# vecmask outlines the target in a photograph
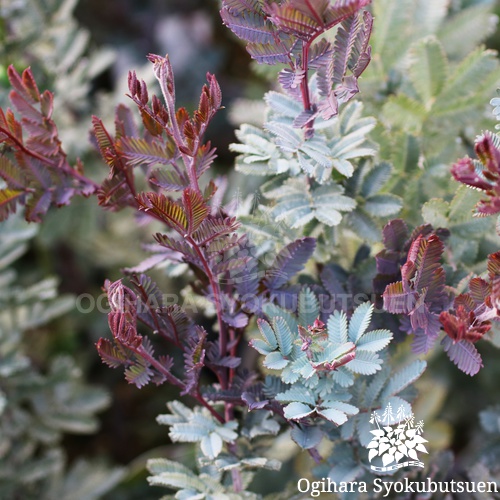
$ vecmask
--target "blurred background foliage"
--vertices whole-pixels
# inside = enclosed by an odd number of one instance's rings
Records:
[[[230,196],[250,193],[257,185],[255,179],[233,174],[234,155],[229,152],[228,145],[235,140],[233,122],[259,120],[260,104],[249,105],[251,99],[261,100],[276,70],[255,66],[242,46],[222,24],[218,14],[219,4],[214,0],[1,0],[0,5],[0,106],[5,107],[8,95],[7,66],[12,63],[18,70],[31,66],[41,88],[54,90],[56,98],[56,118],[67,151],[72,157],[81,156],[90,176],[100,180],[107,172],[89,142],[90,115],[95,114],[111,122],[115,105],[126,100],[126,74],[132,68],[148,82],[153,81],[144,56],[149,53],[169,54],[175,72],[179,103],[193,109],[207,71],[216,74],[222,88],[226,111],[218,114],[209,131],[209,138],[218,149],[217,173],[230,175]],[[65,434],[61,441],[69,466],[76,469],[82,456],[91,461],[104,458],[107,462],[127,467],[123,481],[103,498],[110,500],[158,498],[159,492],[147,486],[144,465],[147,458],[165,455],[166,451],[157,447],[168,444],[167,432],[153,418],[164,411],[165,402],[177,395],[166,388],[147,387],[139,391],[124,382],[121,374],[102,365],[93,346],[100,336],[106,336],[108,329],[106,315],[96,309],[83,313],[74,309],[45,325],[29,325],[23,343],[25,353],[39,372],[51,373],[51,366],[60,355],[69,355],[88,381],[106,388],[111,396],[108,408],[100,414],[101,429],[93,436]],[[58,276],[58,293],[99,299],[104,279],[118,280],[121,268],[137,264],[145,255],[138,242],[148,240],[149,233],[130,223],[131,213],[104,213],[93,200],[76,200],[64,210],[51,212],[37,233],[26,238],[26,252],[12,264],[20,284],[32,284],[50,276]],[[469,400],[477,385],[494,388],[500,376],[500,368],[493,358],[499,353],[484,352],[483,359],[488,369],[472,380],[447,362],[442,363],[438,379],[424,381],[421,389],[432,394],[421,413],[429,420],[446,405],[447,411],[433,427],[429,425],[429,440],[460,452],[477,422],[477,410],[494,401]],[[166,278],[160,271],[156,277],[164,290],[179,291],[186,285],[183,276]],[[373,100],[367,106],[366,115],[377,114],[376,91],[371,88],[369,73],[361,86]],[[168,447],[168,456],[188,464],[190,449],[178,445]],[[492,25],[486,46],[500,50],[500,31]],[[456,12],[469,5],[490,6],[491,2],[450,0]],[[300,459],[282,468],[281,474],[286,477],[292,467],[300,469],[303,465]],[[292,456],[295,452],[282,447],[280,456]],[[448,387],[461,387],[460,393],[449,394]],[[90,303],[83,298],[79,303],[84,310]],[[500,16],[500,0],[493,9]],[[470,130],[471,138],[480,131]]]

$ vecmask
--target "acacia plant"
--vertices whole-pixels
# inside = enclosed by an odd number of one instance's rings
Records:
[[[484,365],[475,343],[491,336],[498,318],[500,253],[493,251],[473,265],[454,259],[455,243],[474,222],[460,208],[477,202],[463,188],[451,199],[432,199],[423,206],[420,224],[412,228],[402,219],[389,220],[404,204],[393,178],[399,167],[386,160],[376,119],[364,116],[362,103],[353,99],[359,91],[358,79],[370,63],[373,19],[366,0],[222,0],[221,16],[225,25],[246,42],[249,54],[259,63],[280,67],[277,79],[282,89],[269,92],[265,98],[268,109],[264,126],[242,125],[238,133],[236,168],[246,174],[272,176],[260,189],[267,202],[239,217],[243,208],[227,200],[227,180],[210,174],[217,152],[203,137],[213,117],[222,108],[222,94],[215,76],[209,74],[194,113],[176,105],[175,79],[168,56],[148,55],[161,91],[159,98],[131,71],[128,80],[128,94],[141,120],[126,105],[117,106],[113,132],[97,117],[92,118],[93,138],[110,172],[101,183],[86,177],[81,160],[71,161],[64,150],[53,115],[53,93],[39,90],[31,70],[8,69],[11,108],[0,111],[0,176],[5,183],[0,192],[0,216],[3,221],[23,207],[26,220],[40,223],[50,208],[69,204],[74,196],[95,196],[106,211],[131,210],[139,223],[152,225],[154,242],[144,245],[151,255],[136,266],[124,271],[125,278],[103,284],[111,306],[108,318],[112,338],[102,337],[96,349],[107,366],[124,369],[126,380],[140,388],[148,384],[176,386],[183,401],[168,401],[168,413],[158,417],[174,442],[196,443],[196,470],[164,457],[148,461],[149,483],[177,490],[175,498],[259,498],[251,482],[260,469],[279,469],[280,463],[268,454],[270,438],[289,432],[293,441],[317,463],[316,474],[340,480],[371,477],[366,464],[373,412],[391,405],[409,416],[416,393],[413,385],[428,366],[418,355],[435,351],[438,337],[451,362],[471,376]],[[477,205],[479,214],[497,213],[500,143],[496,135],[488,133],[475,144],[481,164],[468,158],[453,165],[454,178],[484,191],[488,198]],[[173,305],[148,272],[166,262],[186,263],[192,283]],[[190,315],[180,300],[187,295],[195,297],[210,320]],[[394,339],[402,342],[401,331],[413,335],[413,353],[397,357]],[[346,248],[355,249],[352,263],[341,256]],[[433,52],[437,42],[430,40],[423,50]],[[423,83],[414,85],[420,97]],[[442,467],[442,457],[433,466]]]

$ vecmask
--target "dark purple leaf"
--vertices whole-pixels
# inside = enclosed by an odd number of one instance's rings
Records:
[[[399,219],[394,219],[387,224],[383,229],[383,240],[385,247],[389,250],[400,252],[403,250],[404,245],[408,238],[408,228],[406,224],[403,220]]]
[[[161,253],[157,253],[147,258],[141,262],[137,266],[126,268],[125,267],[124,272],[128,274],[138,274],[143,273],[153,268],[159,264],[167,260],[171,260],[172,258],[171,254],[165,252]]]
[[[412,347],[412,352],[416,354],[425,354],[429,352],[433,348],[438,337],[439,333],[435,335],[428,335],[425,331],[421,329],[417,329],[416,331],[411,330],[414,334],[414,336],[411,347]]]
[[[266,19],[262,13],[255,11],[249,11],[238,13],[233,10],[223,8],[220,12],[223,23],[239,38],[248,42],[262,44],[271,44],[274,40],[274,31],[272,26]]]
[[[447,335],[442,342],[445,351],[452,362],[462,371],[466,374],[472,376],[478,373],[478,372],[483,366],[481,357],[475,346],[471,343],[463,340],[455,344]]]
[[[316,43],[312,46],[309,52],[309,69],[317,69],[322,66],[328,62],[333,52],[332,44],[325,39],[321,39]]]
[[[243,401],[247,404],[248,408],[250,411],[257,410],[264,408],[265,408],[269,401],[265,399],[264,400],[260,400],[256,399],[256,395],[248,391],[246,391],[242,393],[241,397]]]
[[[201,371],[204,366],[205,354],[206,352],[205,345],[207,333],[203,328],[196,326],[197,339],[191,337],[188,341],[188,349],[184,352],[185,372],[185,386],[181,393],[182,396],[197,391]]]
[[[467,157],[460,160],[452,166],[451,172],[456,180],[476,189],[484,191],[488,198],[481,200],[476,206],[477,214],[490,215],[500,212],[500,150],[497,136],[489,132],[486,132],[475,140],[475,150],[481,164]]]
[[[277,64],[285,64],[289,62],[289,56],[291,49],[291,45],[275,44],[257,44],[249,43],[247,46],[247,50],[251,56],[253,58],[260,64],[276,65]]]
[[[264,282],[268,289],[273,290],[280,288],[304,268],[306,262],[310,259],[314,252],[316,245],[315,238],[306,237],[295,241],[285,247],[279,252],[274,261],[266,273],[266,277]]]

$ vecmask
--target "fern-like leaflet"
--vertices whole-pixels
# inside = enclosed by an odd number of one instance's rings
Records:
[[[476,207],[476,215],[480,216],[484,216],[496,214],[500,212],[500,138],[495,134],[490,132],[486,132],[477,138],[475,144],[475,151],[479,160],[475,160],[468,157],[463,158],[454,164],[452,168],[452,174],[456,180],[485,193],[487,198],[479,202]]]
[[[306,138],[312,138],[314,119],[319,116],[328,119],[338,114],[339,105],[348,101],[359,91],[357,80],[369,63],[371,54],[368,44],[372,28],[372,15],[367,11],[360,12],[371,0],[346,0],[312,2],[300,0],[288,0],[278,3],[267,0],[260,2],[224,0],[220,12],[224,23],[239,37],[248,42],[247,50],[258,63],[271,64],[283,63],[289,66],[281,71],[279,81],[286,92],[303,104],[303,111],[296,118],[294,123],[297,128],[304,128]],[[316,70],[318,91],[315,95],[310,91],[309,69]],[[317,38],[339,24],[334,43]]]
[[[482,366],[481,358],[474,344],[484,336],[491,328],[491,321],[497,321],[499,317],[495,303],[498,291],[499,253],[491,254],[488,258],[489,281],[476,277],[469,281],[469,293],[457,294],[451,307],[451,298],[445,288],[445,273],[441,263],[444,246],[438,235],[432,233],[432,227],[427,225],[417,228],[409,239],[406,225],[400,220],[393,220],[384,229],[384,242],[387,248],[377,255],[377,266],[379,273],[374,282],[376,288],[388,281],[383,292],[384,308],[389,312],[403,315],[401,329],[414,334],[413,349],[415,353],[425,353],[431,349],[443,329],[446,335],[442,342],[445,351],[459,369],[470,375],[476,374]],[[401,276],[401,281],[393,281],[396,276]],[[440,234],[447,235],[442,228]]]
[[[11,65],[8,69],[8,75],[12,88],[9,96],[11,102],[21,117],[19,121],[11,109],[0,110],[0,143],[4,144],[3,154],[0,158],[0,177],[7,185],[0,190],[0,220],[4,220],[12,213],[16,212],[18,205],[25,205],[25,220],[39,223],[51,205],[58,206],[67,205],[74,195],[89,196],[97,190],[97,184],[83,176],[81,163],[77,161],[75,166],[70,165],[60,142],[56,125],[52,119],[53,105],[53,94],[48,91],[40,93],[31,70],[26,68],[21,75]]]

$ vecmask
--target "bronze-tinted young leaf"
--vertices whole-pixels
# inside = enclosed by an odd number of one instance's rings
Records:
[[[51,204],[52,198],[53,196],[51,192],[39,189],[32,193],[25,205],[25,214],[26,220],[33,222],[41,222],[43,217],[47,212]]]
[[[6,220],[10,215],[16,212],[17,203],[22,201],[24,197],[25,193],[23,190],[1,189],[0,192],[0,221]]]
[[[247,46],[247,50],[252,58],[256,60],[260,64],[276,65],[277,64],[287,64],[290,59],[290,55],[293,45],[293,40],[286,40],[278,44],[263,44],[249,43]]]
[[[118,142],[118,140],[123,137],[139,137],[139,132],[132,113],[130,109],[126,105],[120,104],[116,107],[115,114],[115,138]]]
[[[97,117],[93,115],[92,120],[94,136],[97,142],[101,155],[108,165],[110,166],[112,175],[118,170],[124,170],[124,165],[122,164],[121,159],[116,149],[114,141],[101,120]]]
[[[158,219],[162,220],[170,227],[183,235],[185,234],[189,224],[185,212],[180,204],[165,196],[165,195],[150,192],[148,193],[141,193],[137,198],[140,209],[147,213],[154,214]]]
[[[438,273],[438,269],[441,265],[441,260],[444,249],[444,245],[437,235],[431,235],[427,240],[421,236],[413,243],[408,255],[408,259],[414,261],[415,265],[419,271],[416,277],[414,285],[416,289],[422,289],[426,287],[431,287],[433,283],[439,281],[444,288],[444,278]]]
[[[182,199],[188,225],[188,229],[187,233],[190,235],[197,230],[208,215],[208,207],[200,192],[197,192],[190,188],[186,188],[183,192]]]
[[[153,377],[154,373],[145,363],[137,362],[125,370],[125,377],[128,382],[135,385],[139,389],[143,387],[149,383]]]
[[[250,257],[231,257],[226,260],[221,261],[216,263],[213,267],[213,274],[216,275],[223,274],[229,271],[235,272],[234,271],[243,269],[246,265],[250,259]]]
[[[488,258],[488,274],[491,286],[491,298],[492,306],[497,309],[497,315],[500,310],[500,252],[496,252],[489,255]]]
[[[308,65],[310,69],[317,69],[328,63],[329,60],[333,53],[334,48],[330,42],[323,38],[322,37],[319,41],[312,46],[309,52],[309,58]]]
[[[384,301],[384,309],[394,314],[409,313],[414,308],[415,302],[415,297],[412,289],[405,288],[403,282],[400,281],[387,285],[383,295]]]
[[[311,2],[292,0],[286,0],[280,4],[274,3],[266,5],[266,11],[271,21],[279,30],[304,40],[310,39],[313,35],[318,34],[325,30],[325,23],[323,17],[324,12],[329,3],[329,0],[320,0],[313,4],[317,4],[317,8],[308,8],[308,4],[312,6]]]
[[[467,305],[460,304],[461,295],[455,301],[455,310],[453,313],[446,311],[441,312],[439,318],[444,330],[454,343],[465,341],[474,343],[481,339],[491,328],[491,321],[477,321],[474,309]]]
[[[148,141],[142,138],[124,137],[116,143],[116,149],[126,160],[128,165],[133,167],[138,166],[149,166],[161,164],[167,165],[172,160],[172,156],[165,146],[156,141]]]
[[[2,178],[11,189],[24,190],[27,185],[29,185],[29,181],[27,180],[25,175],[22,170],[18,168],[6,157],[0,156],[0,178]]]
[[[119,347],[114,346],[112,342],[107,339],[100,338],[96,345],[97,350],[100,357],[103,362],[112,368],[116,368],[126,363],[128,358],[123,350]]]
[[[469,285],[470,296],[474,302],[476,306],[484,303],[491,292],[491,286],[488,282],[478,277],[470,280]]]
[[[99,205],[106,209],[113,211],[117,211],[128,206],[135,206],[136,203],[125,180],[122,176],[114,176],[104,180],[97,193],[98,201]]]
[[[210,141],[206,141],[208,142],[198,148],[197,153],[195,158],[196,170],[196,174],[198,178],[206,172],[213,162],[217,157],[216,153],[216,149],[211,147]]]
[[[30,68],[25,69],[22,74],[22,76],[15,70],[14,66],[10,65],[7,71],[10,83],[14,90],[19,96],[22,99],[29,104],[37,104],[40,100],[40,94],[32,72]]]
[[[68,204],[73,195],[87,196],[95,192],[97,185],[82,175],[81,162],[74,167],[69,164],[58,135],[58,130],[52,118],[53,95],[47,91],[40,94],[31,70],[27,69],[20,76],[12,66],[8,69],[9,80],[13,88],[9,95],[11,101],[21,118],[17,120],[13,112],[0,110],[0,143],[5,143],[8,147],[2,151],[0,163],[0,176],[6,183],[8,192],[21,191],[23,195],[17,195],[17,203],[26,205],[25,218],[30,221],[40,221],[46,213],[51,205],[59,206]],[[12,205],[9,201],[5,191],[3,195],[4,206],[9,206],[9,212],[12,211]],[[7,213],[3,210],[3,216]]]
[[[195,333],[194,324],[190,317],[186,313],[177,303],[172,305],[160,308],[157,312],[162,324],[162,331],[176,343],[180,345],[181,341],[184,339],[192,337]]]
[[[183,395],[191,393],[198,387],[199,379],[201,371],[204,366],[204,363],[206,351],[206,345],[205,345],[207,333],[202,327],[196,327],[197,339],[191,338],[188,341],[188,350],[184,353],[185,367],[185,387],[181,393]]]
[[[169,191],[181,191],[188,187],[189,181],[183,173],[176,170],[163,168],[165,169],[157,169],[153,171],[149,178],[149,182],[154,185],[165,189]]]
[[[206,75],[208,84],[203,86],[198,107],[198,108],[194,113],[194,122],[197,128],[197,133],[201,136],[205,131],[206,127],[215,114],[220,109],[222,102],[222,95],[220,87],[214,75],[208,73]]]
[[[398,251],[402,251],[405,242],[407,241],[409,233],[408,228],[406,224],[402,219],[396,219],[391,221],[384,227],[383,232],[383,241],[385,246],[390,250]]]
[[[117,342],[125,347],[135,350],[142,344],[142,337],[137,331],[137,296],[133,293],[131,289],[123,285],[121,280],[112,283],[108,283],[106,289],[111,311],[108,315],[108,322],[113,336]]]
[[[240,227],[240,224],[235,217],[228,217],[224,218],[208,218],[203,221],[197,230],[193,235],[194,239],[201,245],[206,245],[215,239],[224,236],[230,235]]]
[[[401,269],[401,281],[388,284],[383,294],[384,306],[387,311],[397,314],[406,314],[410,320],[407,324],[410,333],[415,333],[421,336],[425,335],[429,340],[436,340],[440,327],[439,314],[448,303],[448,299],[445,289],[445,272],[441,265],[441,259],[444,247],[441,241],[437,235],[431,234],[427,239],[420,233],[410,246],[406,262]],[[414,349],[424,346],[428,349],[432,343],[420,340],[414,344]]]
[[[475,161],[467,157],[460,160],[452,166],[452,174],[456,180],[478,190],[484,191],[487,197],[479,202],[476,206],[476,211],[478,215],[492,215],[500,212],[500,141],[497,135],[489,132],[486,132],[477,138],[475,144],[475,150],[480,162]]]
[[[166,234],[156,233],[154,237],[157,242],[162,246],[171,250],[175,253],[169,256],[169,258],[172,262],[178,261],[179,262],[189,262],[199,267],[203,267],[199,255],[196,251],[185,239],[177,239]]]

